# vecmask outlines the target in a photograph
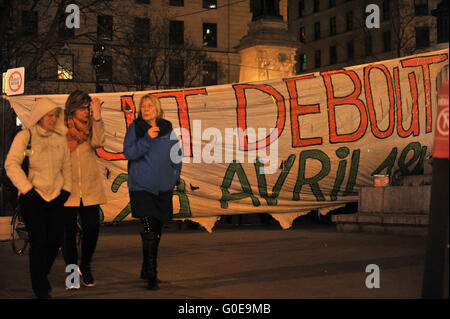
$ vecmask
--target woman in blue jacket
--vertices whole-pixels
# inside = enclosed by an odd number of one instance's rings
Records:
[[[154,290],[159,289],[157,275],[157,253],[163,224],[169,220],[173,214],[172,196],[175,185],[179,182],[181,169],[181,152],[177,137],[172,128],[172,123],[162,118],[164,114],[158,98],[150,94],[146,94],[141,99],[139,105],[138,116],[128,128],[124,141],[124,154],[128,162],[128,184],[132,216],[136,218],[140,218],[144,229],[141,233],[143,249],[143,264],[140,277],[148,281],[148,289]]]

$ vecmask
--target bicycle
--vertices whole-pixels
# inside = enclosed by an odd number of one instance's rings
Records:
[[[18,255],[22,255],[26,250],[28,246],[29,242],[29,237],[23,217],[20,208],[18,204],[14,210],[14,214],[11,221],[11,245],[14,253]],[[79,217],[78,215],[77,224],[77,246],[80,247],[82,238],[82,230]]]
[[[29,238],[27,230],[20,209],[20,205],[17,205],[14,211],[14,214],[11,221],[11,243],[14,254],[21,255],[25,252],[29,242]]]

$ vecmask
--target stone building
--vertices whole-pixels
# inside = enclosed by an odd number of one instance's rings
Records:
[[[31,1],[23,1],[22,8],[15,8],[15,14],[30,43],[38,40],[41,44],[45,39],[54,44],[36,65],[26,71],[26,94],[47,93],[67,93],[77,88],[92,92],[100,90],[104,92],[161,89],[189,86],[211,85],[238,82],[241,60],[236,47],[248,29],[248,24],[252,21],[251,1],[215,0],[105,0],[106,6],[100,8],[92,7],[85,9],[80,6],[80,28],[69,29],[64,26],[65,20],[61,19],[57,28],[52,28],[52,23],[57,9],[55,4],[48,6],[38,5],[30,12]],[[23,57],[10,62],[8,67],[28,66],[33,57],[25,53]],[[280,13],[286,20],[287,12],[287,0],[280,0]],[[153,63],[158,59],[160,65],[165,63],[167,67],[163,71]],[[12,46],[17,34],[13,29],[10,39]],[[135,47],[132,40],[147,38]],[[183,52],[179,44],[185,42],[187,51]],[[174,49],[170,55],[165,50],[168,46]],[[94,49],[104,48],[103,53],[95,53]],[[50,32],[50,38],[44,38],[43,32]],[[94,62],[102,64],[98,68],[94,68]],[[69,15],[70,11],[62,14],[64,19]],[[150,54],[157,47],[162,50]],[[123,52],[127,46],[133,49]],[[2,50],[7,53],[4,44]],[[207,54],[202,56],[197,53]]]
[[[297,54],[297,73],[313,72],[334,69],[351,65],[356,65],[408,55],[431,49],[437,43],[436,19],[430,12],[437,7],[439,0],[325,0],[289,0],[288,18],[290,31],[297,34],[297,39],[302,45]],[[376,4],[379,10],[379,27],[370,28],[366,27],[366,18],[371,22],[377,22],[372,20],[372,11],[366,12],[366,7],[371,4]]]

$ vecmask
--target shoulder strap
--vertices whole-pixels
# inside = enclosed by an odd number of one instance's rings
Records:
[[[30,129],[28,129],[29,134],[29,138],[27,146],[26,150],[27,148],[27,150],[31,149],[31,142],[32,134]]]
[[[29,154],[28,156],[26,152],[24,152],[25,154],[25,156],[21,166],[26,176],[28,176],[29,168]],[[28,146],[27,144],[26,150],[30,150],[31,148],[31,138],[32,136],[31,131],[32,130],[28,129],[29,135]]]

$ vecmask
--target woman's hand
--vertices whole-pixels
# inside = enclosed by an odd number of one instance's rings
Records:
[[[100,121],[101,119],[101,103],[99,99],[94,97],[90,103],[90,105],[92,112],[92,116],[95,121]]]
[[[157,137],[159,133],[160,129],[158,126],[153,126],[155,127],[151,127],[147,132],[150,137],[151,139],[152,137],[152,139]]]

